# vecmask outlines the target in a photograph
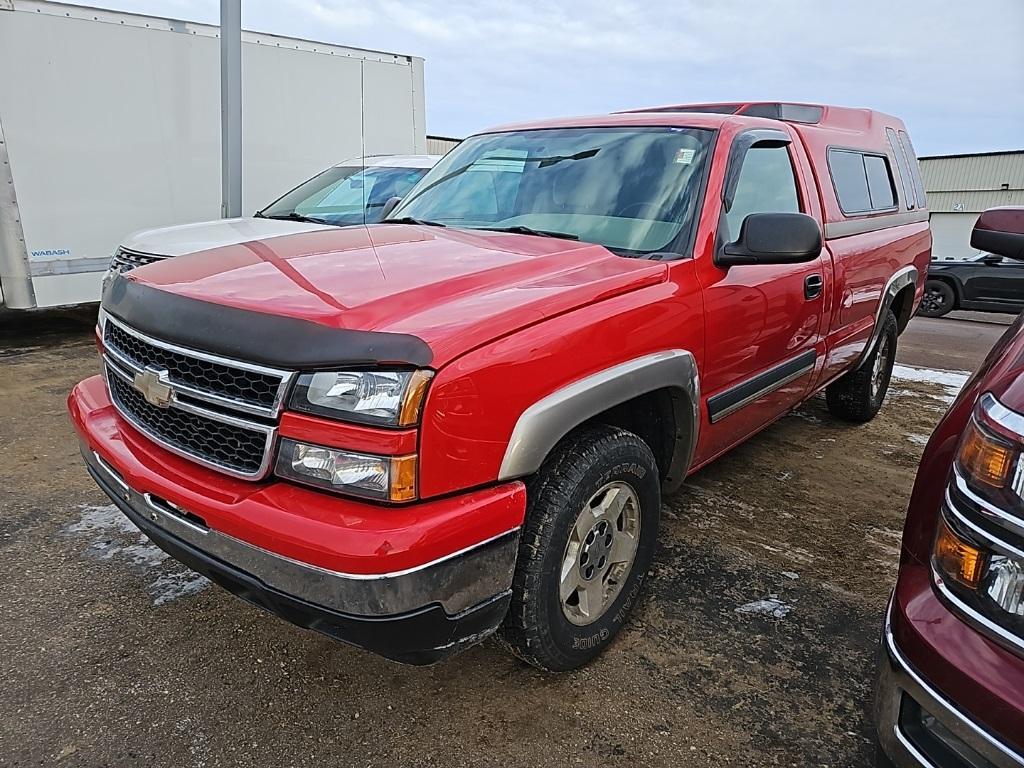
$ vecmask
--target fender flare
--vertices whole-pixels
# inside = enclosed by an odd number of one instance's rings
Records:
[[[881,321],[884,314],[892,305],[893,301],[900,291],[910,286],[917,287],[919,276],[917,268],[913,266],[907,266],[896,271],[886,283],[881,293],[875,319],[869,339],[856,363],[851,370],[856,370],[860,368],[870,355],[878,341],[881,331]]]
[[[664,482],[665,492],[671,492],[681,484],[690,465],[698,440],[700,392],[699,377],[695,356],[687,350],[670,349],[643,356],[600,371],[556,390],[530,406],[521,414],[513,430],[500,467],[498,480],[505,481],[535,473],[555,445],[574,428],[610,408],[639,396],[663,389],[670,389],[676,424],[674,448]]]

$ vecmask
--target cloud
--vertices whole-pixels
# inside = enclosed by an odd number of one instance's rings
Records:
[[[245,26],[263,31],[423,56],[426,60],[428,131],[459,137],[492,124],[549,116],[598,112],[654,104],[736,99],[797,100],[873,107],[901,116],[908,124],[922,153],[962,152],[1023,147],[1024,138],[1024,3],[1019,0],[903,0],[863,0],[857,3],[824,3],[819,0],[677,0],[566,2],[475,0],[442,3],[425,0],[380,0],[374,3],[352,0],[243,0]],[[106,4],[120,9],[185,17],[217,23],[217,0],[109,0]]]

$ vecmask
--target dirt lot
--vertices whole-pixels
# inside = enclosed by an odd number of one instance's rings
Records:
[[[664,506],[664,531],[651,588],[617,643],[599,661],[572,675],[548,676],[522,665],[489,642],[435,668],[406,668],[293,627],[237,600],[165,558],[113,511],[85,473],[64,410],[64,396],[75,381],[99,369],[89,334],[80,328],[8,333],[0,342],[0,707],[0,765],[94,766],[544,766],[548,765],[743,766],[856,766],[870,764],[873,749],[869,714],[877,634],[894,573],[904,510],[924,441],[948,404],[958,379],[901,367],[883,413],[869,425],[854,427],[835,422],[817,399],[699,474]],[[1003,328],[984,333],[989,345]],[[971,363],[985,353],[975,345]]]

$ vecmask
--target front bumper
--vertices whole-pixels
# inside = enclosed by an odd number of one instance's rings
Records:
[[[988,646],[990,642],[947,611],[931,590],[927,569],[905,563],[886,616],[875,705],[875,721],[880,745],[897,768],[936,768],[984,766],[1024,768],[1024,753],[1014,741],[1020,740],[1024,726],[1024,710],[1016,684],[1024,674],[1024,661]],[[929,729],[918,728],[922,713],[929,718]],[[942,691],[934,680],[940,680],[950,688]],[[928,678],[922,671],[927,664]]]
[[[237,595],[292,622],[405,663],[430,664],[485,638],[499,626],[507,609],[526,497],[520,482],[398,509],[352,501],[279,482],[245,485],[174,456],[140,437],[116,415],[100,389],[79,385],[68,400],[72,419],[81,436],[83,456],[91,476],[121,510],[162,550]]]

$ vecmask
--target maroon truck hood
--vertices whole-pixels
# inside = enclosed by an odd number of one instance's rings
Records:
[[[436,367],[481,344],[541,320],[602,299],[664,280],[668,272],[665,264],[616,256],[601,246],[558,239],[502,233],[404,225],[380,225],[303,233],[232,245],[182,256],[145,266],[125,276],[131,280],[196,300],[311,321],[330,327],[411,334],[430,345]]]

